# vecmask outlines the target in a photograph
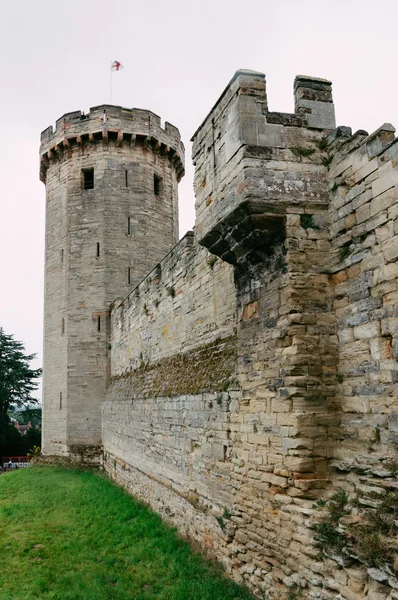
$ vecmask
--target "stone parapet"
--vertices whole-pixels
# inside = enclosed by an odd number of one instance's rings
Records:
[[[312,127],[308,121],[308,114],[300,110],[296,115],[268,112],[264,74],[247,71],[238,71],[208,116],[193,137],[193,160],[195,165],[196,221],[196,231],[199,241],[213,253],[232,264],[257,263],[262,262],[274,244],[284,237],[284,217],[286,210],[294,206],[301,210],[328,205],[328,192],[326,182],[326,171],[322,163],[320,143],[325,134],[334,126],[326,122],[323,127]],[[318,82],[318,86],[330,89],[330,83],[325,80],[312,80]],[[330,90],[326,101],[319,104],[333,107]],[[302,86],[307,80],[300,78],[296,81],[296,86]]]
[[[101,105],[90,109],[88,114],[77,111],[67,113],[57,120],[55,130],[50,126],[42,132],[40,152],[41,158],[41,170],[40,175],[43,181],[50,161],[74,146],[82,147],[97,143],[108,144],[111,140],[118,145],[127,144],[133,147],[137,144],[152,148],[155,151],[168,156],[175,166],[179,179],[184,175],[185,150],[178,129],[167,122],[162,128],[160,117],[148,110],[132,109],[109,105]]]

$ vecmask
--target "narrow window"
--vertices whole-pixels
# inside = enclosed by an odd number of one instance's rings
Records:
[[[94,189],[94,168],[84,168],[86,169],[82,169],[83,181],[83,189],[85,190]]]
[[[99,257],[100,257],[100,244],[101,243],[97,242],[96,247],[96,256]]]
[[[61,335],[64,335],[65,331],[65,322],[64,318],[62,318],[61,323]]]
[[[154,194],[158,196],[159,195],[161,194],[162,189],[162,178],[156,174],[154,174]]]
[[[128,283],[130,286],[131,282],[131,267],[128,267]]]
[[[128,187],[128,172],[129,171],[125,170],[125,187]]]
[[[129,216],[128,218],[127,229],[128,231],[127,232],[129,236],[131,233],[131,219]]]
[[[64,260],[64,251],[65,250],[61,249],[61,254],[60,252],[61,256],[61,264]]]
[[[97,318],[97,331],[100,332],[101,330],[101,318],[99,315]]]
[[[59,408],[62,409],[62,392],[60,392],[59,395]]]

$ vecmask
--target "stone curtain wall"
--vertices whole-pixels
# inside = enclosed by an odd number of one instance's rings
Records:
[[[233,506],[234,490],[230,486],[231,452],[231,419],[238,414],[240,394],[237,378],[236,306],[232,267],[198,246],[191,231],[179,243],[112,313],[112,378],[103,407],[103,438],[105,467],[111,476],[179,527],[180,531],[210,548],[221,548],[227,535],[214,517],[222,518],[224,508]]]
[[[236,306],[232,267],[211,254],[205,249],[198,245],[192,232],[188,232],[160,263],[142,280],[122,302],[115,302],[112,312],[111,353],[111,372],[113,377],[125,374],[140,367],[144,364],[149,366],[166,357],[173,356],[210,343],[219,338],[225,338],[234,334],[236,326]]]
[[[390,526],[396,510],[396,451],[397,355],[395,307],[398,247],[396,243],[397,145],[391,125],[369,136],[363,131],[352,136],[348,127],[335,130],[330,81],[298,77],[295,82],[295,114],[268,112],[263,75],[239,71],[193,138],[197,218],[196,234],[204,250],[189,233],[112,313],[112,380],[103,407],[104,468],[119,482],[216,557],[232,577],[249,585],[258,598],[291,599],[397,600],[398,583],[393,570],[394,544]],[[374,532],[384,525],[384,549],[376,548]],[[373,520],[390,510],[389,523]]]
[[[337,319],[340,357],[338,395],[341,399],[343,441],[334,455],[348,466],[365,465],[367,469],[374,463],[380,468],[378,459],[395,454],[398,437],[398,205],[398,146],[393,127],[387,124],[370,136],[362,131],[352,137],[337,137],[329,149],[336,154],[330,169],[332,191],[330,207],[330,230],[333,250],[333,274],[334,308]],[[337,130],[337,134],[350,134],[344,130]]]
[[[347,556],[329,562],[328,576],[344,598],[373,598],[381,600],[398,598],[398,583],[396,577],[396,528],[392,523],[398,511],[397,481],[398,405],[398,265],[398,145],[393,126],[386,124],[370,136],[362,130],[351,136],[350,128],[338,128],[329,138],[329,155],[334,157],[330,167],[330,234],[333,250],[331,257],[334,313],[336,317],[339,346],[339,367],[335,410],[341,415],[340,433],[333,452],[332,473],[333,489],[346,491],[350,501],[341,520],[341,530],[349,539]]]

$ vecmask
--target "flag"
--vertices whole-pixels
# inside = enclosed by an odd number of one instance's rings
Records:
[[[119,70],[123,69],[123,65],[118,61],[114,61],[111,65],[111,70],[119,71]]]

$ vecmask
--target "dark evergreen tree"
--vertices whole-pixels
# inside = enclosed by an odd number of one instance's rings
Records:
[[[11,435],[10,442],[11,446],[18,445],[17,439],[13,430],[11,433],[10,423],[8,412],[11,407],[25,407],[38,402],[38,400],[32,396],[33,391],[37,389],[38,385],[37,379],[41,376],[41,369],[32,369],[29,364],[31,360],[35,358],[35,355],[26,355],[24,347],[22,343],[14,340],[12,335],[6,335],[1,327],[0,330],[0,447],[8,446],[7,440]],[[13,427],[13,428],[20,435]]]
[[[31,428],[26,431],[25,435],[20,436],[21,438],[19,446],[21,450],[21,455],[26,455],[32,450],[34,446],[41,446],[41,429]]]

